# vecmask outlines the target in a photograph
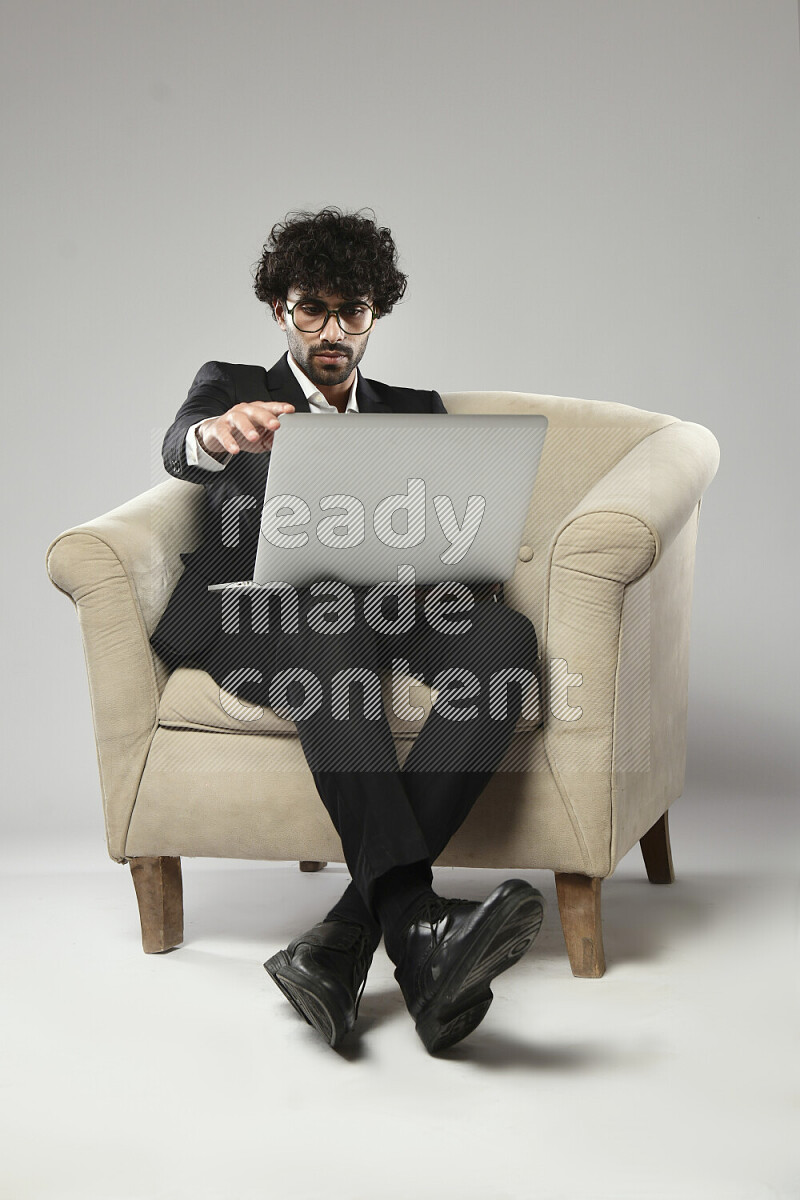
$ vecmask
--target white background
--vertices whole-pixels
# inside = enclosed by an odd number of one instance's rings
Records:
[[[696,796],[691,825],[695,860],[781,867],[796,855],[797,591],[798,214],[800,207],[797,7],[792,0],[577,0],[289,3],[198,0],[4,0],[3,13],[3,454],[5,562],[4,819],[8,832],[26,840],[86,838],[105,854],[90,710],[76,616],[44,575],[45,548],[59,532],[122,503],[154,483],[152,440],[170,422],[199,366],[208,359],[273,365],[286,344],[252,293],[250,269],[272,224],[292,209],[371,206],[394,233],[410,283],[405,300],[373,333],[362,367],[368,377],[438,390],[509,389],[622,402],[705,424],[721,442],[721,467],[702,504],[694,593],[686,812]]]

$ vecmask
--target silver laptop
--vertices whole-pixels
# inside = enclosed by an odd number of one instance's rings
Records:
[[[355,587],[408,578],[411,566],[415,585],[457,580],[472,584],[507,581],[514,572],[547,429],[547,417],[536,414],[358,414],[358,419],[340,419],[348,414],[283,413],[271,453],[253,580],[209,585],[209,590],[305,587],[317,581],[340,581]]]

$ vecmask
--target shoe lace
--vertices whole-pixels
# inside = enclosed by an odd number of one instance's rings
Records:
[[[366,984],[367,973],[373,956],[373,950],[367,931],[361,926],[349,922],[342,924],[342,928],[347,931],[341,949],[352,955],[356,977],[362,979],[355,1002],[355,1015],[358,1016],[359,1006]]]
[[[362,931],[355,947],[355,967],[357,976],[361,978],[361,982],[355,1002],[355,1015],[358,1016],[360,1002],[365,989],[367,974],[373,955],[372,947],[366,931]]]
[[[431,925],[435,938],[438,939],[440,928],[453,910],[467,906],[473,906],[474,902],[457,898],[437,897],[426,901],[416,913],[414,919],[416,921],[425,921]]]

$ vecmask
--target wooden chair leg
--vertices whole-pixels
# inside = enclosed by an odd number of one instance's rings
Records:
[[[315,872],[324,868],[328,863],[324,861],[302,860],[299,863],[300,870],[303,872]]]
[[[561,923],[572,972],[575,977],[600,978],[605,972],[605,961],[602,937],[601,910],[601,891],[602,879],[579,874],[554,872]]]
[[[672,859],[668,823],[668,815],[666,811],[643,836],[640,840],[640,844],[648,878],[652,884],[671,884],[675,879]]]
[[[145,953],[159,953],[179,945],[183,940],[183,903],[181,865],[179,857],[135,857],[128,860],[138,902],[142,934],[142,945]]]

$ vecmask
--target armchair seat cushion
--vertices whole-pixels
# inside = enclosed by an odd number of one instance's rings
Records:
[[[252,705],[221,689],[210,675],[203,670],[180,667],[170,675],[162,695],[158,715],[158,723],[163,728],[213,732],[275,734],[298,737],[295,723],[282,718],[270,707]],[[392,733],[399,738],[415,738],[420,731],[439,693],[409,675],[399,677],[402,695],[408,698],[410,705],[422,708],[424,716],[408,719],[397,713],[392,704],[392,674],[387,670],[381,676],[383,703]],[[543,722],[541,707],[536,719],[521,716],[517,724],[517,730],[532,730],[540,727]]]

